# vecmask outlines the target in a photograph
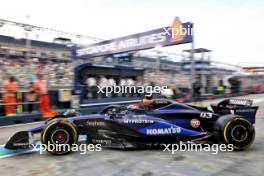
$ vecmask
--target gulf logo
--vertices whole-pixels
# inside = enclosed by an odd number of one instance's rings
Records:
[[[193,119],[190,121],[190,125],[194,128],[198,128],[200,125],[200,121],[197,119]]]

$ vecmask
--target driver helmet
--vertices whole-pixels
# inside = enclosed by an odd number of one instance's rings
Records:
[[[74,109],[70,109],[66,111],[66,113],[65,111],[63,115],[68,117],[72,117],[80,115],[81,114]]]
[[[152,94],[150,95],[145,95],[145,98],[143,100],[143,105],[145,106],[149,106],[153,104],[153,98]]]

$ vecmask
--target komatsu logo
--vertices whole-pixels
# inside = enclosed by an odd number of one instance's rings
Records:
[[[181,133],[181,128],[179,127],[169,127],[171,128],[167,128],[151,129],[147,129],[147,135],[156,135],[165,134],[163,135],[170,134],[177,134]]]

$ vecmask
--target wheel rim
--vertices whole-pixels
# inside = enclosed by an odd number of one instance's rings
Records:
[[[57,129],[53,131],[51,137],[51,142],[54,144],[67,144],[69,141],[69,133],[64,129]]]
[[[224,139],[227,144],[233,144],[234,149],[238,150],[242,150],[248,148],[252,143],[254,141],[255,133],[254,127],[252,126],[250,122],[245,119],[244,119],[238,118],[240,119],[235,119],[228,122],[225,127],[224,130]]]
[[[237,142],[242,142],[246,140],[248,136],[248,132],[246,127],[242,125],[235,125],[231,130],[231,135],[233,139]]]

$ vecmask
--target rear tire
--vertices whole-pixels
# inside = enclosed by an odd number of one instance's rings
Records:
[[[253,124],[243,117],[238,116],[234,115],[227,115],[219,118],[216,123],[214,129],[214,131],[216,135],[219,142],[227,144],[232,144],[235,151],[236,150],[244,150],[250,147],[254,140],[255,136],[255,130]]]
[[[78,139],[78,135],[75,127],[69,122],[62,122],[64,123],[54,121],[47,125],[43,130],[41,136],[41,141],[46,147],[46,151],[52,154],[57,155],[61,155],[70,153],[74,143],[75,144],[76,144]]]

